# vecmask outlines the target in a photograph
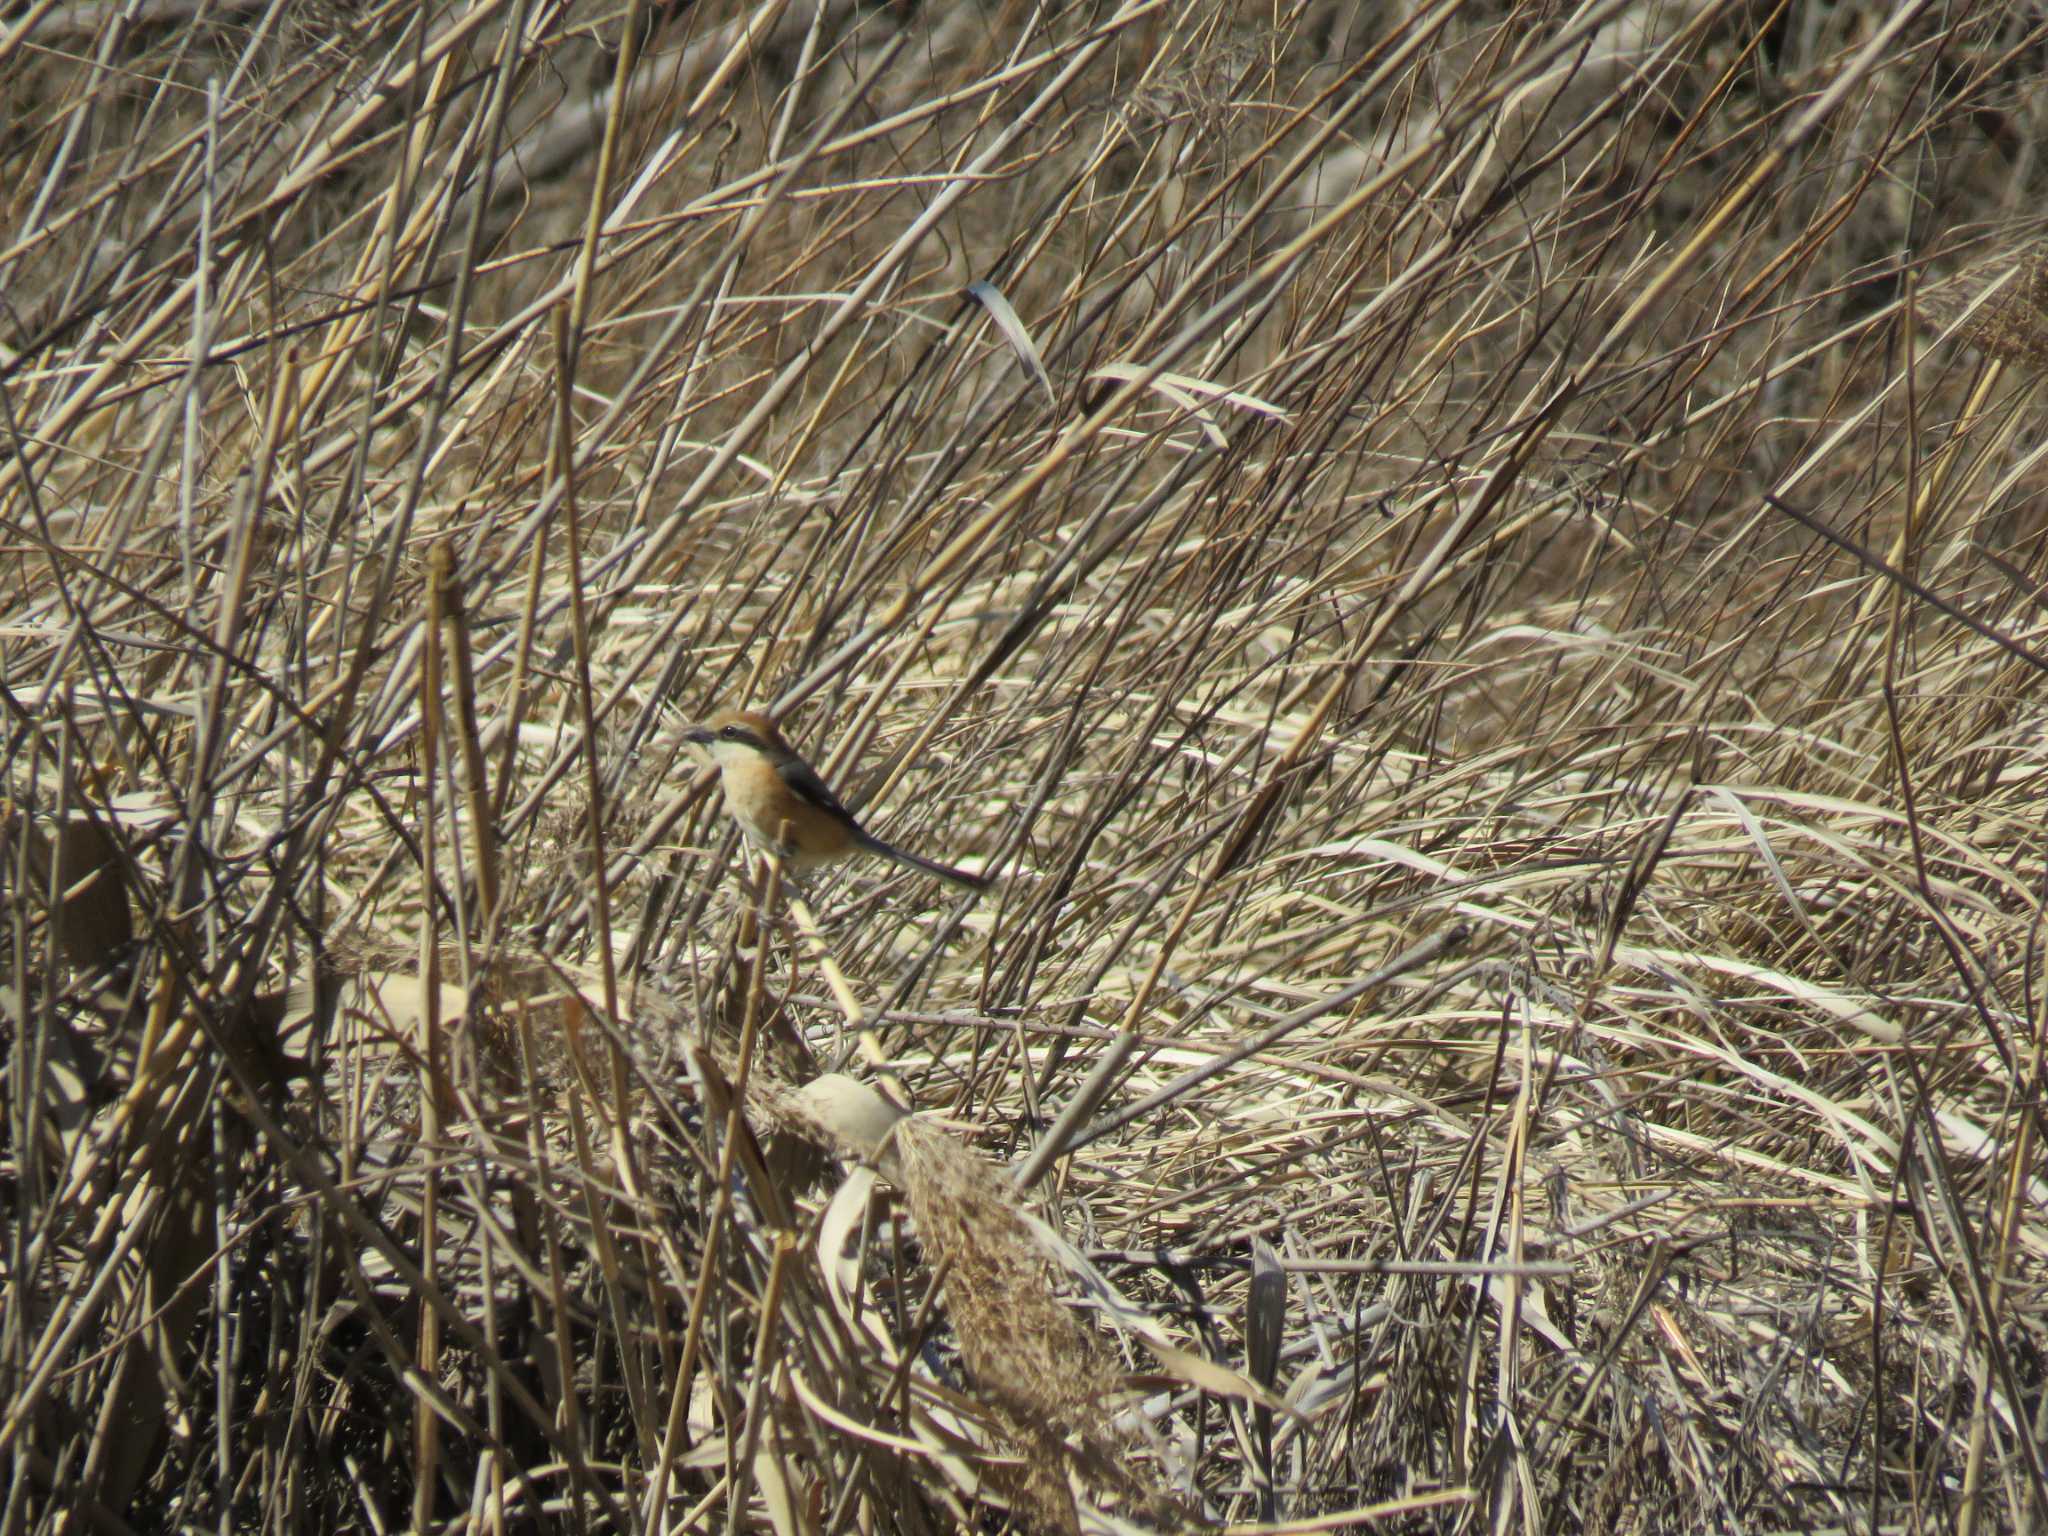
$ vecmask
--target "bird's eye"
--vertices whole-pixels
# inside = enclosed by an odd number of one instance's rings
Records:
[[[740,728],[734,725],[727,725],[721,729],[720,734],[721,738],[730,741],[737,741],[741,739],[743,734]]]

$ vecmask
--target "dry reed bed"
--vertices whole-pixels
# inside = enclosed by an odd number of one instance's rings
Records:
[[[2030,1529],[2044,1519],[2039,1112],[2039,531],[2033,381],[2048,325],[2023,207],[2040,180],[2042,23],[2018,8],[1743,4],[858,7],[477,2],[429,7],[35,5],[0,26],[8,192],[0,240],[8,1097],[1,1529],[1113,1529],[1285,1520],[1451,1530]],[[868,867],[794,893],[739,861],[677,726],[726,697],[768,702],[882,832],[998,874],[980,901]]]

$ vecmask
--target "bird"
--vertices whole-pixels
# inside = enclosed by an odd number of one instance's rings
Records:
[[[755,711],[724,707],[684,733],[684,740],[702,749],[719,771],[726,807],[753,843],[775,854],[799,871],[840,861],[858,852],[874,853],[971,890],[987,890],[990,880],[891,845],[865,830],[813,768],[786,742],[770,719]]]

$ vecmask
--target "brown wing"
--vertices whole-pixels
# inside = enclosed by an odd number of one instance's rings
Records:
[[[855,819],[830,788],[807,762],[792,754],[778,762],[777,771],[784,783],[803,800],[849,822]]]

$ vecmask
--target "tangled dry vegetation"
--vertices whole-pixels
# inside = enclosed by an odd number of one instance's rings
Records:
[[[6,1130],[1,1531],[1167,1531],[1264,1524],[1432,1531],[2040,1530],[2048,1519],[2042,1136],[2043,412],[2048,266],[2027,219],[2046,183],[2048,22],[2024,5],[1698,0],[1075,3],[39,0],[0,22],[0,484]],[[736,849],[681,727],[729,699],[767,704],[879,833],[997,877],[981,898],[872,861],[795,889]]]

